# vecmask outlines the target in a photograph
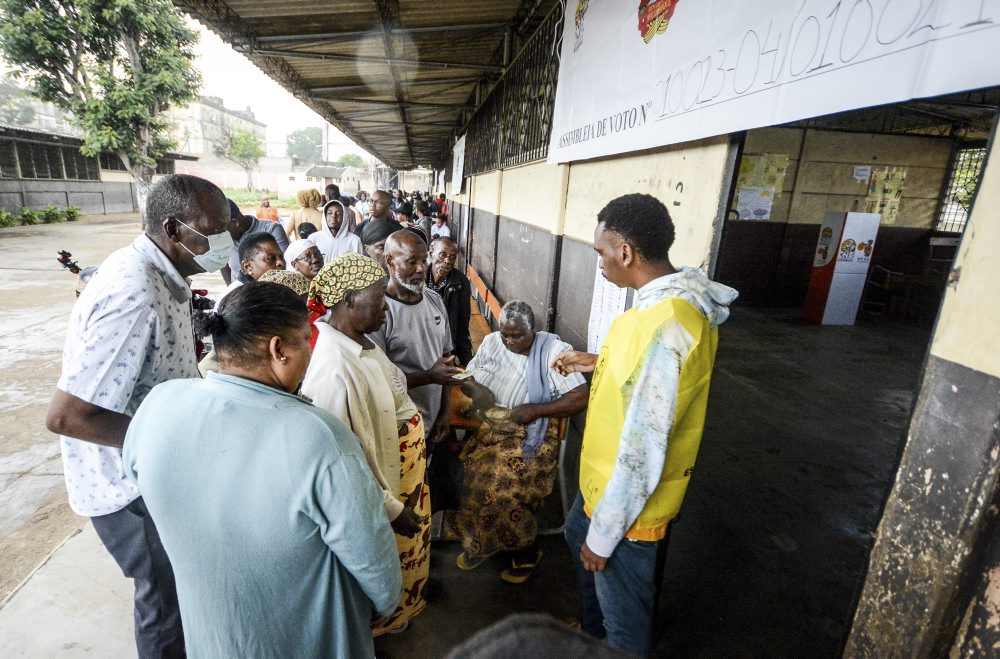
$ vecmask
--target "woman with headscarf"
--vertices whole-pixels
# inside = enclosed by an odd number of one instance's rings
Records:
[[[387,306],[385,301],[386,275],[382,267],[370,258],[349,252],[326,264],[310,286],[309,303],[313,318],[323,316],[316,324],[317,333],[312,361],[303,383],[303,393],[346,423],[360,440],[372,472],[383,488],[383,505],[393,527],[404,576],[404,593],[394,613],[372,630],[375,635],[403,629],[425,606],[424,591],[429,571],[430,535],[430,497],[424,478],[426,467],[423,420],[407,392],[405,376],[366,335],[382,326]]]
[[[361,239],[350,230],[346,219],[349,212],[340,200],[330,200],[323,206],[323,223],[320,230],[310,237],[323,255],[324,262],[330,262],[336,257],[349,252],[362,254],[362,246]]]
[[[310,282],[307,278],[297,271],[285,270],[271,270],[261,275],[258,281],[263,282],[277,283],[292,289],[304,302],[307,298]]]
[[[298,232],[299,224],[307,222],[319,227],[322,221],[322,215],[317,208],[321,202],[321,195],[316,189],[305,189],[299,191],[296,196],[296,200],[300,207],[291,214],[284,227],[289,240],[297,240],[302,238]]]
[[[375,657],[370,627],[372,614],[389,615],[395,610],[402,591],[399,558],[390,525],[381,510],[382,495],[356,439],[340,420],[295,394],[310,362],[306,306],[291,290],[273,283],[250,283],[236,291],[205,320],[203,330],[213,335],[222,370],[203,379],[176,379],[154,387],[132,418],[124,443],[123,460],[128,477],[137,484],[173,566],[188,656],[197,657]]]
[[[299,272],[310,281],[316,276],[325,263],[323,256],[311,238],[293,241],[284,254],[287,270]]]
[[[466,443],[460,456],[466,470],[459,509],[444,514],[443,539],[461,540],[464,551],[457,558],[458,568],[471,571],[499,550],[507,553],[508,566],[500,576],[504,581],[517,584],[526,581],[543,555],[536,543],[537,524],[534,515],[554,486],[561,438],[557,429],[558,419],[570,417],[586,409],[589,389],[582,375],[576,372],[564,377],[548,365],[569,345],[553,334],[535,331],[532,308],[523,301],[510,301],[502,309],[498,331],[487,336],[466,369],[475,377],[461,386],[483,413],[482,425]]]

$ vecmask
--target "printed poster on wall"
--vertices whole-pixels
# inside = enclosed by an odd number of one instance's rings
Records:
[[[461,191],[464,172],[465,149],[466,135],[462,135],[458,140],[453,148],[453,163],[451,187],[451,196],[459,195]]]
[[[588,352],[595,354],[599,352],[613,321],[627,309],[629,288],[619,288],[604,277],[600,268],[600,259],[598,255],[594,284],[594,290],[588,328]]]
[[[568,0],[548,162],[559,163],[660,146],[860,108],[998,85],[1000,81],[1000,4],[994,0],[758,0],[754,2],[735,0],[614,0]]]

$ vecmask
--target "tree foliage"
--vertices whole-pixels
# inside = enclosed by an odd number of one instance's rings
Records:
[[[6,124],[18,126],[29,124],[34,118],[35,112],[27,98],[26,93],[15,84],[6,79],[0,79],[0,121]]]
[[[290,132],[287,138],[287,155],[309,161],[317,161],[321,159],[322,155],[322,129],[318,127],[310,127]]]
[[[337,161],[336,166],[361,168],[365,168],[365,163],[362,157],[356,154],[350,153],[341,156]]]
[[[32,94],[70,113],[84,135],[84,154],[116,153],[139,184],[141,202],[155,170],[156,161],[171,147],[167,133],[169,126],[164,114],[171,105],[182,105],[196,98],[201,80],[193,65],[197,33],[187,27],[177,9],[168,0],[0,0],[0,50],[16,76],[29,81]]]
[[[228,159],[243,168],[247,175],[248,183],[248,190],[252,189],[251,175],[253,170],[257,165],[260,158],[267,154],[253,133],[245,129],[226,130],[214,150],[216,155]]]

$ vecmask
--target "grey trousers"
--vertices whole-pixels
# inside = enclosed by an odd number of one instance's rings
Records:
[[[139,659],[186,657],[185,647],[173,571],[154,524],[141,497],[121,510],[107,515],[90,518],[95,531],[126,577],[133,579],[135,588],[134,605],[134,620],[137,651]]]

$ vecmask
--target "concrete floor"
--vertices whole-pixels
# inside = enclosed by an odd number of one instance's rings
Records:
[[[706,430],[697,468],[681,516],[673,531],[662,598],[657,656],[836,656],[847,629],[874,530],[891,481],[928,339],[928,331],[868,320],[853,328],[803,327],[793,312],[739,308],[722,332]],[[88,527],[63,544],[0,611],[0,656],[132,656],[130,587]],[[540,540],[546,556],[532,580],[520,587],[500,582],[498,558],[467,574],[454,566],[457,545],[434,545],[428,608],[404,634],[378,639],[377,650],[382,657],[439,656],[480,628],[512,612],[543,611],[564,619],[575,613],[576,591],[568,553],[559,535]],[[45,274],[58,289],[31,291],[39,275],[17,273],[18,280],[8,279],[4,271],[4,323],[23,323],[22,340],[37,340],[47,369],[55,359],[56,338],[38,339],[26,317],[18,321],[6,304],[11,290],[29,287],[17,300],[39,297],[51,305],[48,320],[65,311],[61,278]],[[30,266],[17,254],[30,248],[41,259],[61,247],[76,251],[67,241],[80,226],[39,227],[38,243],[10,251],[6,233],[0,243],[0,266]],[[39,471],[51,471],[47,497],[64,497],[48,435],[36,425],[23,431],[39,435],[17,454],[29,450]],[[39,494],[20,498],[8,494],[3,516],[38,506]],[[4,390],[18,391],[26,372],[23,363],[5,371]],[[55,380],[50,377],[25,395],[34,406]],[[132,228],[111,225],[99,229],[126,241]],[[3,344],[3,359],[10,360],[20,345],[14,339]],[[41,524],[29,509],[23,529]],[[46,544],[36,542],[36,564]],[[59,539],[76,531],[76,520]],[[217,285],[207,278],[196,285]]]

